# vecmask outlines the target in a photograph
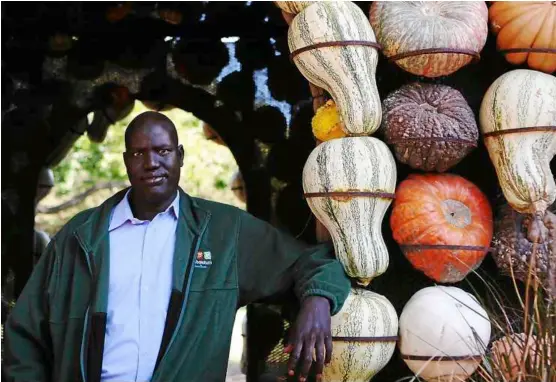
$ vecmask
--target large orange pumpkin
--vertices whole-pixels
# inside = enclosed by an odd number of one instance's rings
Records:
[[[492,32],[497,34],[497,48],[503,52],[508,62],[519,65],[526,62],[530,68],[552,74],[556,69],[556,1],[534,2],[519,2],[494,2],[489,9],[489,22]],[[515,49],[517,52],[512,53]]]
[[[415,268],[423,272],[429,277],[439,282],[448,283],[461,281],[471,271],[478,267],[486,254],[493,235],[492,211],[488,200],[481,190],[468,180],[454,174],[412,174],[398,186],[392,212],[390,222],[394,239],[402,248],[405,255]]]

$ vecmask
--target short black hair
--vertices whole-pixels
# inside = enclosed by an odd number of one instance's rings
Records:
[[[178,137],[176,128],[172,120],[165,115],[161,113],[153,111],[147,111],[140,114],[133,119],[129,124],[126,129],[125,134],[125,144],[126,150],[129,145],[129,141],[133,132],[140,129],[145,129],[150,127],[153,122],[162,127],[166,129],[170,134],[172,140],[178,145]]]

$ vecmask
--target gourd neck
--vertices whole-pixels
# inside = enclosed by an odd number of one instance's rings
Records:
[[[442,202],[442,205],[444,216],[448,223],[458,228],[464,228],[470,224],[471,224],[471,210],[463,203],[459,201],[451,199],[447,199]]]

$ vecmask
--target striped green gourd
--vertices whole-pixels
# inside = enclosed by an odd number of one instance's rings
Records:
[[[348,135],[370,135],[380,126],[382,111],[375,76],[378,54],[377,50],[373,47],[357,45],[341,46],[321,47],[303,52],[295,56],[293,60],[300,72],[312,83],[328,91],[338,107]],[[349,1],[343,2],[333,1],[329,2],[317,2],[306,8],[295,17],[290,26],[288,34],[290,52],[318,43],[354,40],[372,42],[377,42],[374,33],[365,15],[358,6]]]
[[[285,12],[288,13],[295,15],[302,11],[305,8],[309,6],[314,2],[310,1],[274,1],[275,5]]]
[[[336,255],[349,276],[356,279],[360,285],[368,285],[373,278],[385,272],[389,263],[389,255],[381,233],[382,220],[387,209],[391,203],[391,199],[376,197],[321,196],[323,197],[308,197],[307,201],[313,213],[330,233],[335,247]],[[387,146],[381,141],[372,137],[348,137],[328,141],[321,144],[314,149],[308,158],[303,170],[303,187],[305,193],[358,191],[395,193],[396,167],[393,156]]]
[[[370,291],[353,287],[340,312],[331,318],[331,330],[333,338],[333,353],[331,363],[324,368],[323,381],[328,382],[367,382],[383,368],[390,360],[395,349],[396,341],[357,341],[356,338],[367,337],[395,337],[398,332],[398,319],[395,309],[385,297]],[[344,341],[337,338],[337,337],[344,337]],[[348,341],[345,337],[352,339]]]
[[[483,138],[491,159],[495,167],[500,185],[509,204],[519,213],[543,214],[556,198],[556,183],[550,169],[550,162],[556,153],[556,130],[532,131],[494,136]],[[480,125],[483,134],[489,132],[538,126],[556,126],[556,77],[538,71],[521,69],[508,72],[499,77],[488,89],[483,99],[480,110]]]

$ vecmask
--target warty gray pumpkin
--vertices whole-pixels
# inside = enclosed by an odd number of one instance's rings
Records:
[[[383,114],[380,132],[385,138],[386,143],[393,145],[396,158],[402,163],[407,164],[413,168],[422,170],[443,172],[460,162],[464,157],[476,147],[479,136],[479,132],[473,112],[460,92],[446,85],[421,83],[417,82],[405,85],[388,95],[383,102]]]
[[[492,255],[502,274],[515,277],[525,283],[531,271],[539,280],[541,285],[556,298],[556,289],[554,284],[556,280],[556,204],[550,206],[538,222],[543,224],[537,224],[533,216],[528,214],[521,214],[512,209],[510,205],[502,202],[497,209],[497,217],[495,221],[492,245],[494,249]],[[534,255],[534,259],[530,258]]]

